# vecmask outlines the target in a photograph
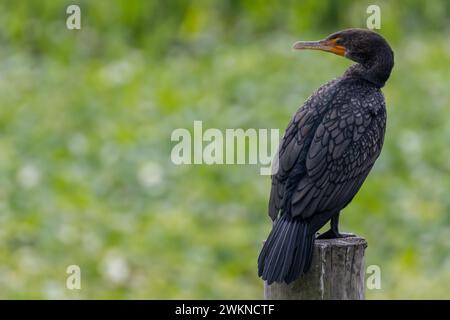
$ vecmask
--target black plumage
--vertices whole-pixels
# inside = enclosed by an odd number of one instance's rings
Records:
[[[394,62],[392,50],[386,41],[375,32],[361,29],[348,29],[331,35],[324,40],[315,42],[299,42],[294,45],[294,49],[315,49],[331,52],[348,58],[356,62],[340,77],[329,82],[321,87],[309,98],[293,117],[286,130],[273,165],[278,169],[272,176],[272,186],[269,204],[269,214],[274,222],[273,228],[260,254],[258,261],[259,275],[270,284],[275,281],[289,283],[308,271],[311,263],[313,246],[317,231],[331,219],[331,229],[318,237],[325,238],[341,237],[338,231],[338,220],[340,211],[348,205],[360,188],[381,152],[384,138],[386,119],[385,101],[381,89],[389,77]]]

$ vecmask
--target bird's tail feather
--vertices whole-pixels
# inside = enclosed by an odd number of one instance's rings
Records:
[[[309,231],[310,227],[308,223],[284,214],[276,222],[263,247],[258,259],[258,272],[259,276],[270,284],[274,282],[283,282],[290,283],[308,271],[311,263],[313,246],[315,237],[315,233]]]

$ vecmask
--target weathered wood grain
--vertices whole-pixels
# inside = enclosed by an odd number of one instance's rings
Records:
[[[274,283],[270,285],[264,284],[264,298],[269,300],[278,299],[306,300],[309,299],[327,299],[346,300],[351,299],[360,300],[364,299],[364,253],[367,243],[365,239],[350,234],[348,237],[338,239],[320,240],[315,240],[314,253],[311,268],[306,275],[288,285],[284,283]]]

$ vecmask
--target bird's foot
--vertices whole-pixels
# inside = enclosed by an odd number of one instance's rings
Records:
[[[326,233],[318,234],[316,237],[316,239],[329,239],[342,238],[353,237],[356,235],[349,233],[343,233],[335,232],[335,231],[331,229],[325,232]]]

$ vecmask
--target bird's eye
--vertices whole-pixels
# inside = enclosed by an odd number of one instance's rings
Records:
[[[335,38],[334,40],[336,45],[337,43],[338,45],[342,44],[342,39],[340,38]]]

